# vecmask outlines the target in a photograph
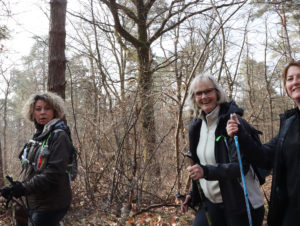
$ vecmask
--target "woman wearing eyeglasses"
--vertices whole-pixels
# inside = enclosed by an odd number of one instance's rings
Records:
[[[268,215],[268,226],[298,226],[300,222],[300,136],[300,61],[291,60],[283,69],[282,77],[285,89],[288,95],[295,103],[297,107],[287,111],[280,116],[280,128],[278,134],[267,143],[262,146],[252,142],[251,138],[248,133],[244,129],[240,118],[235,115],[232,120],[228,120],[227,131],[230,136],[237,132],[240,142],[241,150],[250,162],[266,169],[273,169],[270,201]]]
[[[248,221],[247,212],[237,156],[235,149],[229,149],[227,138],[226,125],[231,113],[236,113],[242,116],[243,110],[237,106],[234,102],[227,102],[225,93],[216,81],[211,76],[201,75],[197,75],[193,80],[190,87],[188,99],[190,107],[195,111],[196,118],[191,121],[189,128],[189,139],[191,156],[195,164],[188,168],[189,174],[193,181],[193,186],[191,191],[181,206],[183,212],[187,211],[188,205],[194,206],[203,203],[197,212],[193,225],[229,226],[244,226],[249,225]],[[251,214],[253,225],[258,226],[262,225],[264,213],[264,203],[262,195],[260,191],[260,184],[252,168],[245,162],[244,167],[246,182],[251,210]],[[200,186],[196,185],[200,182]]]

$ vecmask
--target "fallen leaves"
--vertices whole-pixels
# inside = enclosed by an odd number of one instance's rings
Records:
[[[140,214],[134,218],[130,216],[126,223],[126,226],[145,226],[143,225],[152,226],[178,226],[191,225],[193,220],[193,213],[189,213],[189,212],[185,215],[184,215],[175,207],[162,207],[153,211]]]

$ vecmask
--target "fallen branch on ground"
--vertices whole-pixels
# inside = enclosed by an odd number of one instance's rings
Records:
[[[151,209],[158,208],[166,206],[167,207],[178,207],[181,205],[170,203],[166,203],[164,204],[154,204],[149,206],[149,207],[142,209],[138,212],[132,215],[132,217],[136,217],[136,216],[145,212],[147,212]]]

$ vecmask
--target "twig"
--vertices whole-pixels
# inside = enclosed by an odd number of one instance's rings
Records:
[[[171,207],[178,207],[181,205],[170,203],[164,203],[162,204],[155,204],[151,205],[148,207],[144,209],[142,209],[138,212],[132,215],[132,217],[136,217],[138,215],[148,211],[151,209],[158,208],[166,206]]]

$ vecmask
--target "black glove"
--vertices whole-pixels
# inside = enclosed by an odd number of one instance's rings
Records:
[[[13,186],[8,186],[1,189],[1,195],[6,199],[10,199],[12,196],[13,190]]]
[[[22,183],[18,181],[15,181],[12,186],[13,188],[12,195],[16,198],[20,198],[20,197],[25,195],[26,194],[26,190]]]

